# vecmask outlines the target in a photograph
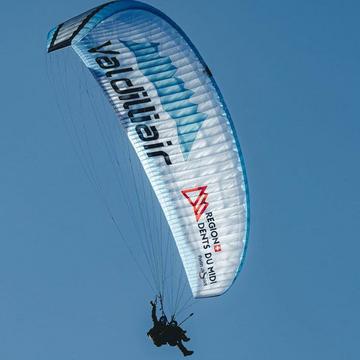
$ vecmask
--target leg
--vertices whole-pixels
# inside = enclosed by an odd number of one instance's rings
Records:
[[[190,338],[186,335],[186,331],[182,329],[183,328],[177,326],[176,329],[176,333],[178,338],[181,339],[181,340],[186,342],[190,340]]]
[[[186,336],[187,335],[183,332],[182,334],[181,332],[181,340],[186,342],[191,340],[190,339],[190,338]]]
[[[186,348],[183,344],[181,340],[179,340],[176,345],[177,345],[181,352],[182,352],[184,356],[188,356],[193,354],[193,351],[191,351],[187,349]]]

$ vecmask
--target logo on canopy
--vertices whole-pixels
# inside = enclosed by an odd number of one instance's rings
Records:
[[[181,192],[189,202],[192,205],[193,209],[196,219],[196,221],[199,221],[202,215],[205,211],[207,208],[209,204],[206,202],[208,195],[206,192],[207,186],[200,186],[194,188],[182,190]]]
[[[192,146],[203,123],[207,119],[207,115],[198,110],[198,105],[194,99],[192,99],[195,94],[193,90],[187,88],[183,80],[177,75],[178,69],[169,56],[160,55],[159,47],[160,43],[125,41],[121,41],[136,57],[139,70],[143,73],[154,86],[156,90],[163,108],[176,123],[179,142],[185,161],[188,159]]]

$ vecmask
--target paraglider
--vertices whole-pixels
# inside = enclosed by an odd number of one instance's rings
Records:
[[[185,357],[193,354],[193,351],[187,349],[182,341],[187,342],[191,339],[186,335],[186,331],[184,331],[173,317],[169,323],[166,316],[162,309],[162,316],[158,319],[156,314],[157,298],[156,296],[155,302],[151,301],[152,310],[151,315],[153,323],[153,327],[147,332],[148,337],[151,338],[154,344],[159,347],[163,345],[167,344],[171,346],[177,346]],[[162,299],[159,297],[161,303]]]
[[[249,200],[245,168],[239,143],[231,117],[212,74],[199,53],[188,37],[173,21],[160,11],[144,3],[124,0],[109,2],[88,11],[57,26],[48,34],[47,50],[51,52],[71,46],[80,57],[99,84],[108,98],[142,165],[161,206],[174,238],[183,263],[189,284],[194,298],[204,298],[221,295],[231,287],[243,263],[249,231]],[[152,337],[162,327],[175,330],[174,343],[185,354],[189,353],[182,344],[187,338],[184,332],[173,323],[161,318],[153,322],[156,330],[149,332],[155,344],[163,344],[164,339]],[[156,291],[164,298],[160,281]]]

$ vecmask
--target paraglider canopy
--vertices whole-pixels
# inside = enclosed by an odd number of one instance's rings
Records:
[[[94,76],[110,101],[119,120],[139,158],[155,192],[175,239],[193,295],[197,298],[221,295],[231,286],[243,262],[249,230],[249,202],[245,169],[239,143],[231,117],[216,83],[201,56],[184,32],[168,17],[153,7],[136,1],[115,1],[97,7],[59,25],[49,33],[47,46],[49,53],[71,45]]]

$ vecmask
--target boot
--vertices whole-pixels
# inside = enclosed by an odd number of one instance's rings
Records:
[[[189,356],[193,354],[193,351],[191,351],[185,348],[186,347],[182,344],[181,340],[177,342],[177,345],[179,349],[180,349],[184,356]]]
[[[184,357],[185,356],[189,356],[193,354],[195,352],[193,351],[188,350],[185,352],[183,352]]]
[[[185,335],[182,337],[182,340],[186,342],[190,341],[190,338]]]

